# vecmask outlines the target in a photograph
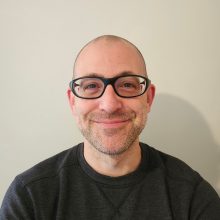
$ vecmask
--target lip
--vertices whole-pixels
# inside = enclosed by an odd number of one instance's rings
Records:
[[[103,127],[108,128],[115,128],[123,126],[127,124],[127,122],[128,124],[130,120],[126,119],[128,120],[115,119],[113,120],[93,120],[94,123],[98,124]]]

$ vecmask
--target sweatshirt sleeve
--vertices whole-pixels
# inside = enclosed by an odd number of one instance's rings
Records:
[[[35,219],[33,214],[32,203],[31,199],[25,187],[21,182],[17,176],[14,181],[11,184],[7,191],[3,200],[2,205],[0,211],[0,220],[33,220]]]
[[[190,219],[195,220],[208,220],[206,219],[213,220],[219,220],[220,218],[220,199],[218,195],[209,183],[204,180],[200,182],[200,183],[197,187],[195,192],[194,193],[191,206],[191,214]]]

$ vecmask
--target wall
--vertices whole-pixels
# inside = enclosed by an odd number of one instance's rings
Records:
[[[29,168],[38,162],[76,144],[82,140],[74,122],[67,101],[66,90],[71,79],[73,62],[77,52],[86,42],[99,35],[106,34],[115,34],[126,38],[138,46],[145,57],[150,78],[157,87],[157,95],[147,127],[142,135],[142,140],[163,151],[178,157],[185,161],[195,169],[215,187],[220,194],[220,101],[219,97],[220,91],[219,83],[220,79],[220,24],[220,0],[188,0],[184,1],[176,0],[139,0],[135,1],[119,0],[106,1],[98,0],[59,0],[19,0],[0,0],[0,24],[1,30],[0,53],[0,103],[1,107],[0,122],[0,203],[10,183],[17,174]]]

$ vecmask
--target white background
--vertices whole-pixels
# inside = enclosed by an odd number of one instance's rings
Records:
[[[0,204],[9,185],[16,175],[31,167],[35,164],[61,151],[71,147],[82,140],[81,136],[73,120],[68,104],[66,93],[67,88],[72,76],[72,68],[75,57],[80,48],[91,39],[103,34],[112,34],[124,37],[137,45],[142,52],[146,60],[149,76],[157,88],[156,98],[147,127],[142,135],[142,140],[163,151],[180,158],[196,170],[214,186],[220,194],[220,97],[220,0],[214,0],[115,0],[108,1],[100,0],[11,0],[0,0]]]

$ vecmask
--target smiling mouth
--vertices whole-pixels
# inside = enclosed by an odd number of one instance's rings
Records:
[[[126,119],[120,120],[122,119],[115,119],[113,120],[91,120],[95,123],[105,128],[115,128],[123,126],[130,122],[130,120],[128,119],[124,120]]]
[[[98,112],[96,113],[90,114],[88,118],[91,123],[95,124],[99,127],[104,129],[117,128],[122,128],[132,122],[135,117],[135,113],[133,112],[116,112],[109,114],[111,113],[102,112]]]
[[[94,120],[95,123],[112,124],[118,123],[122,123],[128,121],[128,119],[124,120],[126,119],[120,120],[122,119],[116,119],[112,120]]]

